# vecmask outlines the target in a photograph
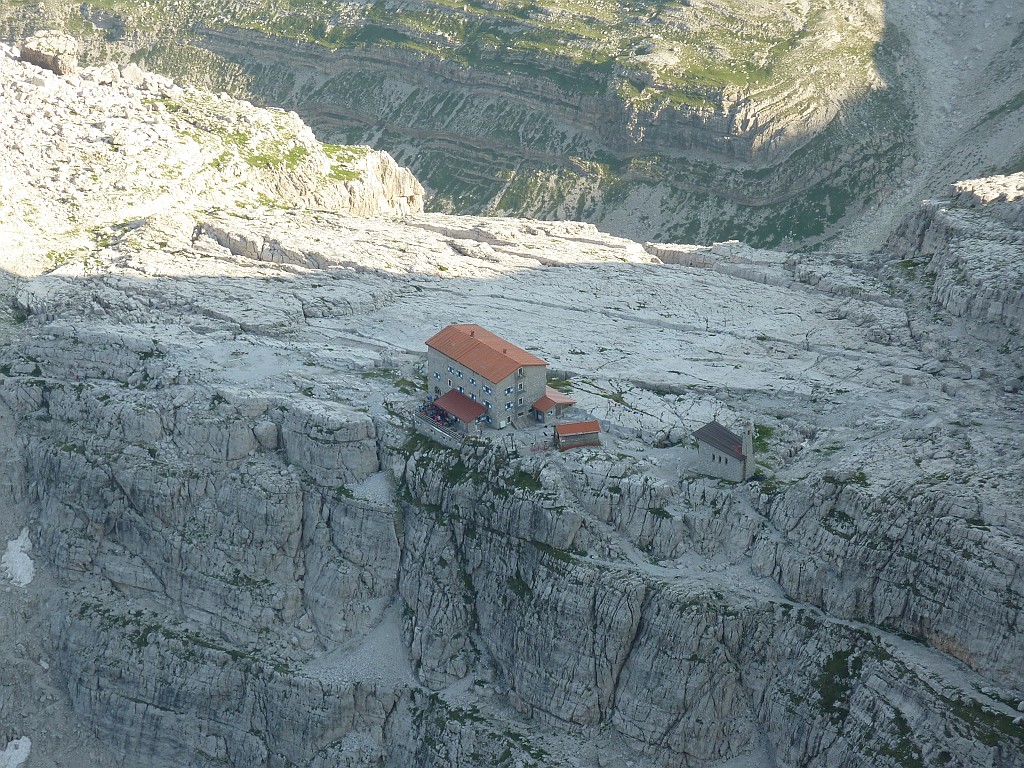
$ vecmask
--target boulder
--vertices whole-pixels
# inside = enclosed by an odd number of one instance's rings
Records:
[[[22,60],[53,72],[58,75],[64,75],[74,73],[77,68],[77,59],[79,51],[79,43],[75,38],[57,30],[43,30],[28,38],[21,47],[20,56]]]

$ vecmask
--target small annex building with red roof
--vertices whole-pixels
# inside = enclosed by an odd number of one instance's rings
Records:
[[[565,409],[576,405],[576,401],[559,391],[549,386],[545,386],[545,395],[533,404],[533,409],[536,414],[537,420],[541,422],[545,422],[550,418],[555,418],[560,417]]]
[[[597,420],[584,421],[554,425],[554,436],[555,446],[560,450],[566,450],[572,448],[590,446],[597,446],[601,444],[600,438],[601,428]]]
[[[547,395],[546,374],[547,362],[476,324],[457,324],[448,326],[427,340],[427,387],[436,404],[462,421],[462,417],[440,404],[445,401],[468,416],[464,401],[478,405],[479,413],[476,419],[499,429],[508,425],[514,418],[525,415]],[[453,392],[461,397],[448,397]]]

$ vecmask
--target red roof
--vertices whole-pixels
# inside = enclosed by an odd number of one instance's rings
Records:
[[[555,406],[569,406],[577,404],[575,400],[549,386],[546,386],[544,396],[534,403],[533,408],[541,412],[545,412]]]
[[[486,408],[480,403],[471,399],[456,390],[451,390],[446,394],[436,399],[433,404],[463,422],[468,423],[478,418],[486,412]]]
[[[554,425],[554,431],[559,436],[565,436],[597,433],[601,432],[600,423],[596,420],[590,420],[586,421]]]
[[[522,366],[546,366],[547,362],[475,324],[462,324],[448,326],[426,341],[427,345],[459,363],[493,383],[499,383]]]

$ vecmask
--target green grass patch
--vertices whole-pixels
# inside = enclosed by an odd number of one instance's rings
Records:
[[[530,542],[537,550],[560,562],[567,563],[573,563],[574,559],[571,553],[565,550],[557,548],[543,542],[535,540]]]
[[[856,472],[850,479],[850,483],[862,487],[869,487],[870,483],[865,471],[861,469]]]
[[[547,385],[556,390],[565,394],[570,394],[573,390],[573,386],[571,381],[567,378],[555,377],[549,377],[547,380]]]
[[[405,377],[399,372],[392,369],[382,368],[365,371],[360,374],[362,378],[367,379],[381,380],[389,382],[402,393],[410,396],[420,394],[424,391],[424,387],[423,382],[419,384]]]
[[[540,478],[539,472],[520,469],[513,473],[508,479],[509,485],[525,491],[540,491],[543,487]]]
[[[781,480],[774,476],[768,476],[759,481],[760,492],[766,496],[773,497],[783,492],[790,483]]]
[[[527,599],[533,596],[533,590],[522,578],[518,570],[516,574],[507,580],[508,587],[519,597],[523,599]]]
[[[819,698],[820,709],[834,722],[843,722],[849,714],[849,698],[863,666],[863,658],[852,649],[834,653],[825,664],[815,683]]]
[[[1015,716],[993,711],[976,700],[965,701],[941,695],[939,697],[955,715],[971,727],[977,740],[989,747],[995,747],[1013,742],[1018,751],[1024,743],[1024,726],[1015,724]]]
[[[774,433],[774,428],[768,425],[756,424],[754,434],[753,445],[756,453],[767,453],[769,449],[769,442]]]

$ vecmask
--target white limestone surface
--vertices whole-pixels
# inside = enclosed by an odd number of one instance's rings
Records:
[[[20,768],[28,759],[30,755],[32,743],[30,738],[26,737],[22,737],[11,741],[6,746],[3,752],[0,752],[0,768]]]
[[[5,554],[0,559],[0,565],[4,570],[8,579],[16,586],[23,587],[28,585],[33,580],[35,572],[34,564],[28,553],[32,548],[28,527],[24,527],[18,538],[8,541]]]

